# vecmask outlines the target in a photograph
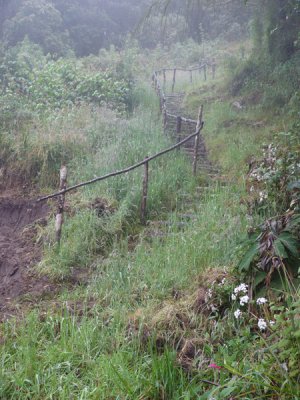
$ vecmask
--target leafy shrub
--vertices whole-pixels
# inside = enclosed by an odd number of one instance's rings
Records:
[[[229,88],[232,95],[236,95],[240,94],[242,90],[252,84],[253,80],[256,80],[260,74],[259,64],[254,61],[254,60],[250,59],[243,63],[238,65],[236,69],[231,70],[231,75],[232,77],[230,81]]]
[[[26,40],[23,43],[11,49],[2,58],[0,66],[0,88],[2,96],[6,96],[24,102],[29,110],[43,112],[68,106],[84,101],[99,105],[106,105],[116,109],[121,112],[131,109],[131,91],[133,86],[131,80],[110,70],[100,71],[90,70],[89,66],[85,66],[73,59],[60,59],[56,61],[42,55],[41,50]],[[16,102],[16,114],[18,111],[18,103]]]

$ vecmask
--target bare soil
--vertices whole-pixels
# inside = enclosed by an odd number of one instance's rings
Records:
[[[41,259],[41,244],[36,243],[36,236],[38,225],[46,225],[49,212],[49,207],[45,204],[35,202],[22,199],[17,199],[10,197],[2,197],[0,200],[0,321],[6,319],[11,315],[14,314],[19,302],[25,297],[33,299],[39,297],[48,292],[52,292],[55,288],[46,277],[37,277],[33,272],[33,266]]]

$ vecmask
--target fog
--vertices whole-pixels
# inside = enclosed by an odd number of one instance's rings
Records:
[[[245,6],[244,2],[240,0],[227,1],[225,7],[222,0],[218,2],[202,1],[179,1],[167,2],[167,8],[164,1],[154,3],[150,0],[24,0],[0,0],[0,37],[5,46],[14,46],[26,37],[32,42],[41,46],[44,52],[62,56],[72,52],[79,56],[85,56],[91,54],[97,54],[102,47],[108,48],[111,44],[119,47],[123,46],[129,34],[139,41],[141,46],[152,48],[161,43],[168,46],[171,42],[182,41],[191,38],[198,42],[208,39],[214,39],[222,37],[229,40],[249,33],[249,22],[253,14],[253,7],[249,5]]]

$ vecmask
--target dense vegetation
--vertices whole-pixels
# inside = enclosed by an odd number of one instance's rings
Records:
[[[221,171],[213,178],[202,171],[192,177],[190,161],[182,152],[174,152],[151,163],[147,226],[141,226],[139,219],[142,175],[140,170],[83,189],[67,196],[66,215],[60,247],[55,243],[52,211],[47,224],[35,226],[32,241],[43,247],[42,259],[34,268],[35,280],[48,279],[58,290],[38,296],[33,292],[10,301],[12,317],[0,324],[0,399],[269,399],[297,400],[299,396],[300,342],[299,259],[300,239],[300,51],[300,0],[240,1],[158,1],[151,9],[149,1],[56,1],[14,0],[0,3],[0,185],[3,195],[22,192],[22,196],[34,198],[57,188],[59,166],[67,164],[70,184],[126,167],[170,145],[173,139],[164,135],[157,97],[149,84],[153,68],[196,65],[205,60],[217,62],[217,79],[204,81],[199,75],[191,82],[182,75],[176,85],[185,91],[182,114],[196,116],[200,103],[204,104],[205,126],[204,133],[210,159]],[[182,214],[190,220],[182,224]],[[143,19],[137,30],[132,28]],[[134,32],[135,39],[126,35]]]

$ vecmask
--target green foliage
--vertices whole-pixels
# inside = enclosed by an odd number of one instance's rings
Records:
[[[14,46],[28,36],[32,42],[41,46],[45,54],[49,53],[56,58],[60,56],[65,56],[73,51],[79,56],[86,56],[90,54],[97,54],[101,48],[114,44],[120,46],[123,42],[124,37],[133,29],[145,12],[148,2],[147,0],[140,1],[134,0],[111,1],[88,0],[83,3],[81,0],[44,0],[40,1],[34,0],[15,0],[0,5],[0,38],[9,46]]]
[[[121,78],[115,77],[111,72],[99,72],[89,73],[76,67],[73,61],[58,60],[49,62],[41,71],[32,70],[35,77],[35,81],[29,84],[28,95],[33,104],[34,109],[39,111],[68,106],[76,103],[83,102],[93,103],[99,106],[107,105],[115,108],[123,112],[125,108],[130,109],[130,95],[131,83]]]
[[[108,70],[101,72],[88,71],[73,59],[61,59],[56,61],[42,57],[37,47],[26,41],[21,45],[11,49],[3,58],[0,70],[2,93],[8,97],[13,97],[17,94],[23,96],[23,101],[27,103],[27,107],[35,111],[42,111],[74,105],[76,103],[85,102],[114,107],[122,111],[131,107],[130,98],[132,84],[129,80]],[[33,50],[30,58],[29,53]]]
[[[15,16],[4,23],[3,35],[3,39],[8,45],[12,47],[22,41],[27,36],[34,43],[41,45],[46,54],[49,53],[59,56],[66,55],[69,49],[69,37],[64,29],[61,15],[52,3],[46,0],[27,0],[22,2]]]

